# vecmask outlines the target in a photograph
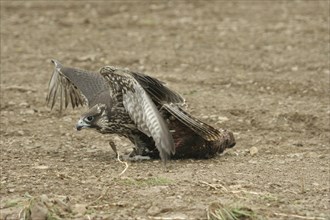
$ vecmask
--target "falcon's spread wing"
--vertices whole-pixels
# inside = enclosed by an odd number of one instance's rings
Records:
[[[98,103],[103,103],[108,105],[110,101],[109,86],[108,82],[99,74],[97,74],[83,70],[61,66],[63,65],[56,60],[52,60],[52,62],[55,66],[51,79],[49,83],[49,89],[46,101],[51,104],[51,108],[53,108],[57,98],[58,93],[59,94],[60,100],[60,109],[62,109],[62,105],[65,104],[65,108],[67,107],[70,101],[73,108],[77,107],[77,106],[86,104],[90,107]]]
[[[122,94],[123,104],[126,110],[129,114],[132,119],[135,123],[140,131],[153,138],[156,146],[160,153],[161,158],[165,161],[170,155],[175,153],[175,147],[174,143],[173,138],[164,120],[153,102],[145,90],[141,85],[138,80],[133,77],[130,73],[124,70],[115,69],[111,67],[105,67],[100,70],[101,74],[109,81],[111,89],[114,94]]]
[[[130,73],[139,83],[147,92],[153,100],[160,104],[165,103],[173,103],[180,104],[185,102],[184,98],[182,96],[166,87],[163,82],[159,81],[159,80],[149,76],[141,73],[131,72]]]

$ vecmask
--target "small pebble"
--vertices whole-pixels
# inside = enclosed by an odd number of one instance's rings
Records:
[[[186,215],[182,213],[173,213],[169,214],[167,217],[166,215],[167,219],[188,219],[190,218]]]
[[[257,154],[258,152],[258,148],[255,147],[251,147],[249,150],[250,155],[253,156]]]
[[[68,116],[64,117],[62,120],[65,122],[72,122],[72,118]]]
[[[159,212],[160,214],[160,210],[161,211],[159,207],[155,206],[151,206],[147,211],[148,215],[149,215],[153,216],[158,214]]]
[[[219,116],[218,119],[218,120],[220,123],[223,122],[230,120],[226,117]]]
[[[49,167],[44,165],[41,165],[33,167],[35,169],[41,169],[42,170],[49,169]]]
[[[17,134],[21,136],[24,136],[25,132],[23,130],[19,130],[18,132],[17,130]]]
[[[25,107],[25,108],[29,107],[29,104],[26,102],[22,102],[18,105],[21,107]]]
[[[298,69],[298,66],[294,66],[290,69],[294,72],[298,71],[299,67]]]
[[[317,158],[320,156],[315,152],[310,152],[306,154],[307,157],[312,158]]]
[[[12,106],[16,104],[15,102],[11,101],[9,101],[8,104],[10,106]]]
[[[32,109],[25,109],[27,110],[22,110],[20,113],[24,115],[31,115],[35,113],[36,112]]]
[[[73,212],[78,213],[85,213],[87,209],[86,210],[87,205],[85,204],[75,204],[73,207]]]

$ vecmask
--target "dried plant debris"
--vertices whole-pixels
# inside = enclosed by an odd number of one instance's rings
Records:
[[[210,220],[252,220],[259,219],[254,211],[250,208],[242,206],[234,205],[224,205],[219,202],[213,202],[208,206],[207,211],[207,219]]]
[[[51,199],[46,195],[41,195],[37,197],[32,196],[26,193],[23,198],[19,199],[9,200],[5,202],[3,207],[1,207],[1,219],[8,219],[31,220],[35,219],[40,220],[51,220],[68,218],[74,215],[71,206],[69,198],[66,196],[57,196]]]

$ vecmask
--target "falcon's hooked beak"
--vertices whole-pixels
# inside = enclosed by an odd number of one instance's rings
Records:
[[[86,128],[90,127],[90,125],[86,123],[83,119],[79,119],[79,120],[76,125],[76,129],[79,131],[84,128]]]

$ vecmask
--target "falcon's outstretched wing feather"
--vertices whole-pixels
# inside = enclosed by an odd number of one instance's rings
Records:
[[[175,147],[174,143],[173,138],[164,120],[160,114],[154,103],[149,96],[145,90],[135,78],[130,74],[123,70],[114,69],[110,67],[111,68],[102,68],[100,72],[109,82],[113,93],[122,93],[123,104],[126,110],[129,114],[131,118],[135,123],[140,131],[153,138],[156,146],[160,153],[161,158],[165,161],[170,155],[175,153]]]
[[[126,74],[131,75],[143,88],[151,98],[154,102],[161,104],[167,103],[184,104],[185,100],[181,95],[165,86],[165,83],[153,77],[149,76],[145,74],[132,71],[126,69],[122,69],[110,66],[106,66],[101,68],[99,71],[102,72],[112,71],[115,72],[122,72]]]
[[[134,72],[130,72],[130,73],[139,83],[147,92],[153,100],[161,104],[164,103],[170,103],[183,104],[185,101],[183,97],[179,94],[171,90],[164,85],[164,83],[155,78],[149,76],[141,73]]]
[[[83,70],[61,66],[63,65],[56,60],[52,60],[52,62],[55,66],[51,79],[49,83],[49,89],[48,94],[46,99],[48,103],[51,103],[51,108],[53,108],[57,98],[58,93],[59,94],[60,100],[60,108],[62,109],[63,102],[66,109],[70,101],[73,108],[77,107],[80,105],[88,104],[90,108],[98,102],[108,104],[110,100],[110,94],[108,93],[109,89],[109,85],[107,81],[99,74],[97,74]]]

